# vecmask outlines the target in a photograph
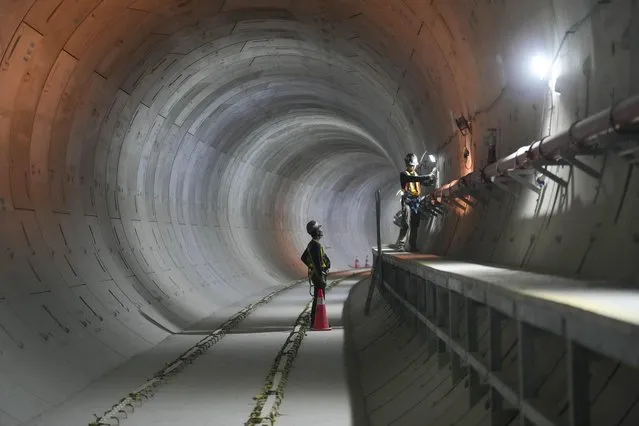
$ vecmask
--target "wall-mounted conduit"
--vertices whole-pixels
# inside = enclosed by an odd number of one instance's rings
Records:
[[[466,196],[470,195],[477,199],[483,199],[481,190],[491,185],[504,190],[509,191],[503,183],[510,179],[536,192],[540,192],[540,188],[526,179],[525,175],[536,170],[562,185],[568,185],[565,181],[544,168],[553,165],[568,165],[579,169],[590,176],[597,179],[601,177],[600,173],[575,158],[580,155],[599,155],[608,150],[627,161],[632,166],[639,165],[639,96],[633,96],[619,103],[614,106],[573,124],[567,130],[524,146],[480,170],[472,172],[460,178],[438,188],[428,195],[424,208],[427,213],[434,216],[442,216],[444,203],[453,203],[457,198],[468,204]]]

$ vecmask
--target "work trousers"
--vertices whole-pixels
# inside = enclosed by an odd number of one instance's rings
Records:
[[[416,213],[412,210],[410,208],[406,202],[402,201],[402,217],[400,231],[397,242],[397,245],[405,246],[406,238],[409,228],[409,217],[410,219],[410,225],[409,248],[412,252],[417,250],[417,238],[421,217],[420,210]]]

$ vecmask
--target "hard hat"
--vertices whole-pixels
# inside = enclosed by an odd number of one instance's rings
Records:
[[[321,226],[317,221],[313,220],[309,221],[306,226],[307,232],[308,234],[312,235],[318,231],[321,227]]]
[[[407,166],[416,166],[420,163],[419,162],[416,155],[412,153],[408,153],[405,158],[405,162]]]

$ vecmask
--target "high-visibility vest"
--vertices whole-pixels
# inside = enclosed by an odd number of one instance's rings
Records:
[[[310,252],[309,248],[311,243],[309,242],[305,251],[302,256],[302,260],[307,266],[310,270],[314,270],[314,264]],[[328,266],[327,259],[323,246],[320,243],[320,249],[321,265],[322,269],[326,269],[329,265]]]
[[[405,194],[410,196],[417,197],[421,194],[421,184],[418,182],[407,182],[404,188],[403,189]],[[419,175],[415,171],[411,172],[407,171],[407,174],[413,176],[417,176]]]

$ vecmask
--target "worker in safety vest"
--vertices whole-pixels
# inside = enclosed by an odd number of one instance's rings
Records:
[[[311,313],[311,325],[314,320],[317,301],[317,294],[319,289],[326,290],[326,277],[331,265],[330,260],[326,254],[322,245],[319,241],[323,236],[320,224],[313,219],[306,226],[307,231],[312,237],[300,259],[307,265],[309,272],[309,278],[313,288],[313,299]]]
[[[400,173],[401,197],[401,207],[400,232],[396,244],[390,247],[400,250],[404,250],[407,235],[409,228],[408,218],[410,217],[410,232],[409,251],[417,251],[417,237],[421,216],[420,206],[422,199],[421,194],[422,184],[429,185],[433,185],[435,182],[434,172],[429,175],[418,175],[416,169],[419,164],[416,154],[409,153],[405,158],[406,169]]]

